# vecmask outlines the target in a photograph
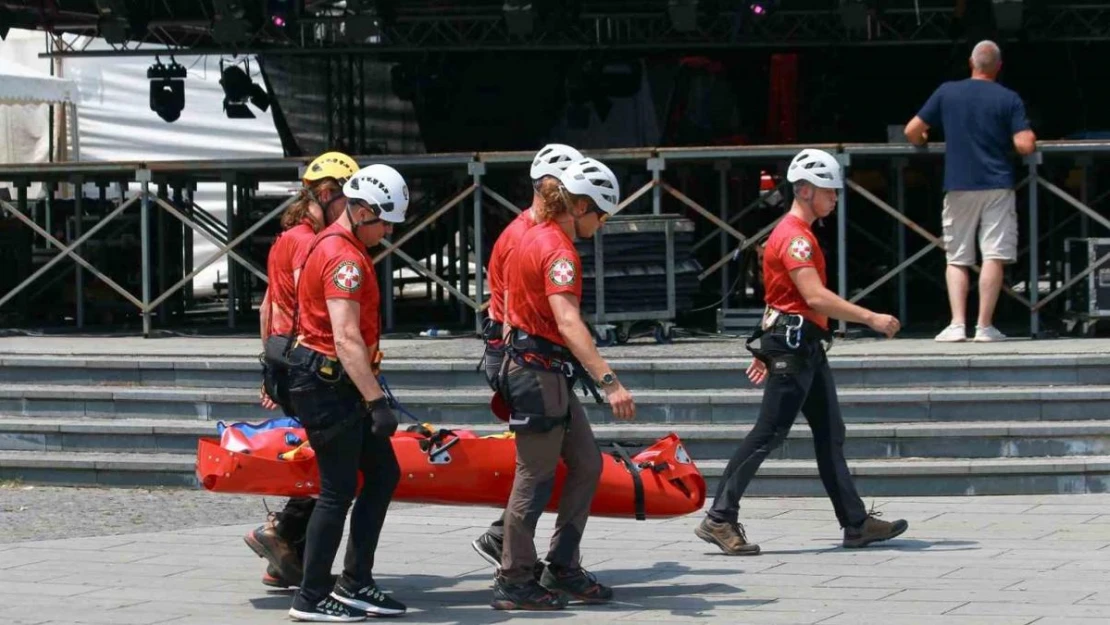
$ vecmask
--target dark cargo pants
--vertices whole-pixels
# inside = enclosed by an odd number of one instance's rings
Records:
[[[505,513],[502,574],[509,583],[524,583],[532,580],[537,555],[534,543],[536,524],[552,495],[559,458],[563,458],[567,469],[560,496],[555,529],[546,559],[550,563],[567,569],[579,566],[579,548],[602,467],[602,458],[584,410],[571,388],[567,378],[563,374],[524,368],[510,361],[504,379],[513,413],[509,427],[516,435],[516,469],[513,488]]]

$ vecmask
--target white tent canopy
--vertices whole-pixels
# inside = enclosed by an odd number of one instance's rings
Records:
[[[76,81],[52,76],[35,71],[8,59],[0,58],[0,105],[61,105],[65,107],[69,117],[73,162],[80,159],[77,105],[80,96]]]
[[[42,74],[11,61],[0,58],[0,104],[76,104],[78,97],[78,89],[74,81]]]

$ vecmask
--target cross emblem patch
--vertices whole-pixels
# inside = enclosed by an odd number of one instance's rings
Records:
[[[557,286],[563,287],[574,284],[576,275],[574,264],[569,259],[561,258],[552,263],[549,273],[550,281]]]
[[[334,274],[333,281],[336,287],[343,291],[352,292],[356,290],[361,286],[362,278],[362,274],[356,263],[352,261],[345,261],[337,267]]]
[[[805,236],[797,236],[791,240],[788,249],[790,256],[801,262],[806,262],[812,259],[812,246]]]

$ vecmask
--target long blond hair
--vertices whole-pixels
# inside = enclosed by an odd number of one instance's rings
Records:
[[[556,178],[546,175],[539,184],[538,192],[543,201],[542,205],[534,209],[536,224],[552,220],[559,216],[570,212],[572,206],[585,196],[576,195],[566,190]]]
[[[294,227],[307,219],[311,220],[310,209],[313,203],[318,203],[317,199],[323,191],[330,189],[337,193],[342,191],[334,179],[326,178],[314,182],[300,190],[296,200],[282,214],[280,222],[283,231]],[[326,214],[325,207],[321,205],[320,208],[326,221]],[[314,229],[318,230],[326,224],[315,224]]]

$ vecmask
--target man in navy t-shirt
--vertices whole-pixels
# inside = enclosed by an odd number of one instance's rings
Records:
[[[996,341],[1006,337],[991,324],[1002,283],[1004,265],[1016,261],[1018,236],[1011,147],[1023,156],[1034,152],[1036,139],[1027,119],[1023,102],[1017,94],[995,82],[1002,63],[999,47],[991,41],[982,41],[975,46],[970,57],[971,77],[965,80],[944,82],[929,98],[919,112],[905,127],[905,136],[914,145],[925,145],[930,127],[943,126],[945,138],[945,194],[942,221],[947,260],[946,279],[952,316],[951,323],[935,338],[939,342],[966,341],[966,300],[969,287],[968,268],[975,264],[976,229],[983,263],[979,281],[980,306],[974,341]]]

